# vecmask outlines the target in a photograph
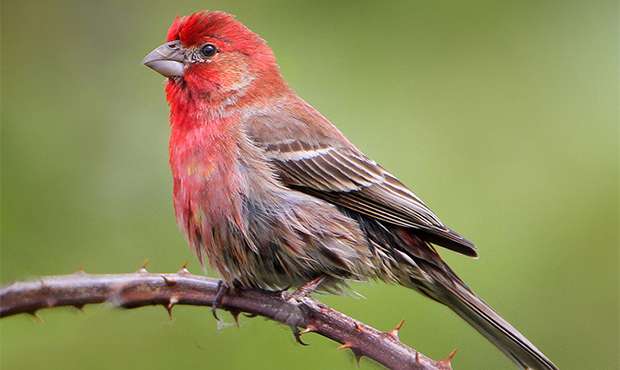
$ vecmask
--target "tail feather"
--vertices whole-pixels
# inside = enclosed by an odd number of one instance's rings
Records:
[[[554,364],[526,338],[470,290],[447,265],[433,247],[410,229],[391,226],[346,209],[346,214],[356,219],[369,239],[373,248],[382,253],[379,259],[383,259],[392,252],[394,260],[400,264],[397,269],[398,280],[401,284],[414,289],[432,299],[446,305],[478,331],[521,368],[533,370],[559,370]],[[391,282],[395,277],[382,271],[379,275]]]
[[[485,337],[507,356],[523,369],[540,370],[559,370],[551,361],[514,327],[501,317],[488,305],[476,295],[449,270],[449,274],[433,269],[432,276],[435,283],[435,297],[450,308]],[[446,275],[454,275],[449,277]]]

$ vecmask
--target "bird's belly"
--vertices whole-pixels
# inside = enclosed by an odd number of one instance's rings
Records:
[[[208,145],[198,145],[193,141],[206,135],[194,132],[175,136],[175,142],[184,141],[183,150],[171,145],[171,164],[174,180],[174,205],[178,223],[186,235],[192,248],[202,263],[208,261],[227,283],[246,287],[277,288],[300,284],[319,276],[326,276],[334,282],[349,278],[362,280],[374,274],[367,240],[356,221],[343,214],[333,205],[314,197],[282,186],[271,173],[265,162],[247,147],[239,146],[240,154],[225,145],[225,141],[213,139]]]
[[[214,213],[213,206],[222,199],[206,199],[204,195],[210,192],[199,192],[203,198],[189,201],[190,206],[185,208],[181,223],[193,248],[200,259],[207,258],[211,266],[216,269],[227,283],[244,287],[275,289],[300,285],[319,276],[326,276],[331,285],[339,285],[345,279],[365,280],[374,273],[366,240],[356,222],[341,213],[332,205],[293,190],[279,190],[266,198],[258,198],[250,193],[230,202],[238,207],[227,206]]]

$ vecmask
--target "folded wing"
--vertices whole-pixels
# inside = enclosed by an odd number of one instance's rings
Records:
[[[375,162],[367,157],[347,140],[331,123],[307,106],[304,115],[296,116],[284,113],[275,115],[253,117],[247,124],[246,131],[255,144],[263,148],[268,159],[272,162],[281,181],[288,187],[294,188],[355,212],[394,225],[411,229],[423,239],[469,256],[477,256],[474,245],[444,225],[432,211],[411,191],[396,178]]]

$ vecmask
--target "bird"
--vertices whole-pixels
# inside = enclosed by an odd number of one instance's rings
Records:
[[[375,280],[402,285],[448,307],[483,335],[521,369],[558,369],[542,352],[471,290],[443,260],[436,249],[442,247],[470,257],[477,257],[475,245],[444,224],[426,204],[394,175],[366,155],[350,141],[322,114],[296,94],[283,78],[272,50],[262,38],[229,13],[206,10],[175,18],[167,33],[166,42],[148,54],[142,63],[167,78],[165,93],[170,110],[169,162],[173,180],[173,203],[177,222],[201,264],[207,263],[219,273],[225,288],[278,290],[302,286],[319,278],[321,292],[341,293],[349,282]]]

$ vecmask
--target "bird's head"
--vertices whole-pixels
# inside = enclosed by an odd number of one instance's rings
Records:
[[[183,17],[177,17],[169,28],[166,43],[155,49],[144,58],[144,64],[168,78],[170,84],[183,89],[188,89],[193,93],[208,95],[226,95],[237,94],[250,88],[256,80],[279,78],[278,68],[272,51],[260,37],[227,13],[214,11],[202,11]]]

